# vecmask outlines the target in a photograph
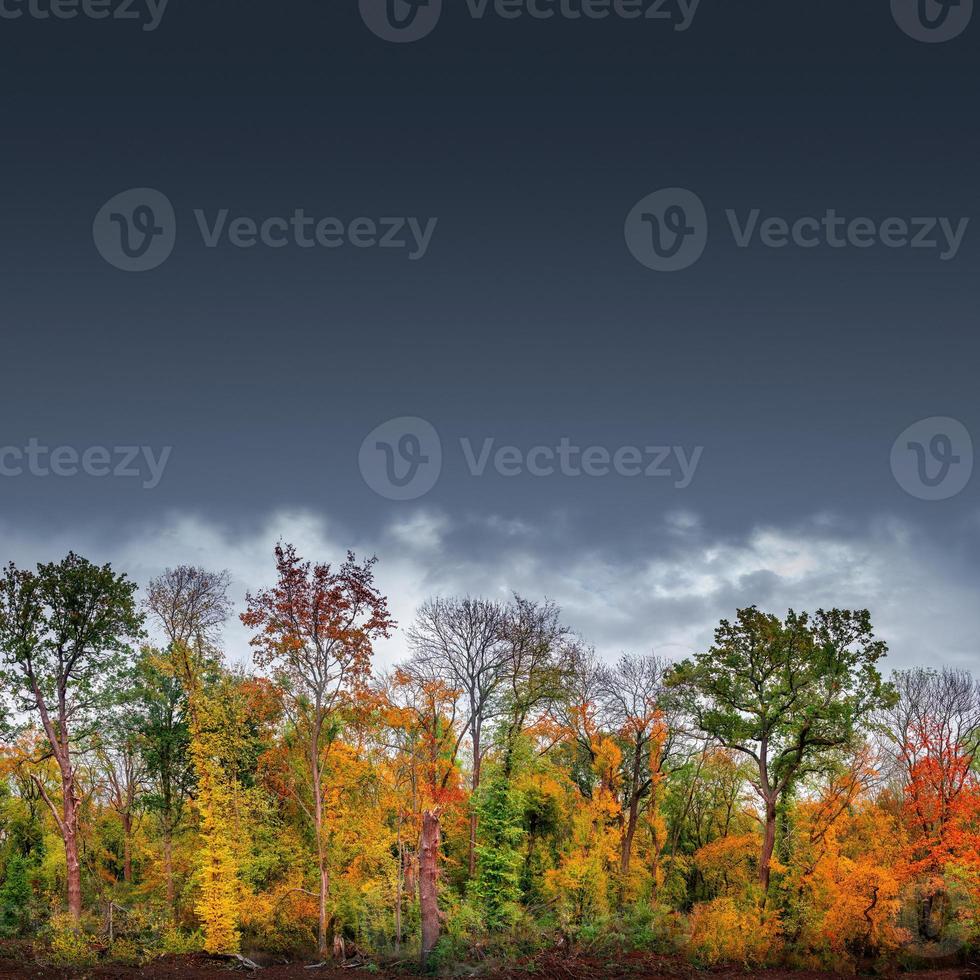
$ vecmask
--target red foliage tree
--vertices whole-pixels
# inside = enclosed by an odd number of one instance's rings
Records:
[[[374,557],[359,563],[351,551],[338,569],[301,560],[292,544],[275,547],[278,583],[271,589],[247,597],[247,611],[240,616],[243,623],[257,631],[251,642],[258,666],[271,669],[283,693],[283,703],[299,737],[303,739],[308,762],[308,799],[296,796],[312,822],[317,843],[319,878],[318,947],[322,955],[327,952],[327,909],[330,881],[323,836],[324,816],[324,756],[332,737],[331,715],[349,703],[369,677],[373,640],[389,636],[395,624],[389,614],[386,599],[375,587],[373,576]]]

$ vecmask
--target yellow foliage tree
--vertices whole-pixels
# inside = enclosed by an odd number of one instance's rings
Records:
[[[592,745],[592,767],[594,782],[591,798],[572,800],[570,841],[558,867],[545,873],[546,889],[557,902],[567,926],[578,927],[588,922],[600,919],[609,912],[609,887],[618,869],[620,857],[622,812],[620,791],[622,753],[612,738],[597,735]]]

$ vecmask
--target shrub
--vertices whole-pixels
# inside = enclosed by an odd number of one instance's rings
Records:
[[[82,930],[75,927],[68,916],[59,914],[52,917],[46,938],[47,954],[46,958],[50,964],[56,967],[74,969],[93,966],[98,958],[98,950],[91,937],[86,935]]]
[[[772,914],[761,919],[759,909],[752,907],[741,907],[733,898],[721,897],[710,902],[695,906],[690,917],[688,947],[689,955],[700,964],[712,966],[722,963],[736,963],[748,966],[760,966],[771,962],[778,957],[782,949],[781,926],[778,916]]]
[[[7,862],[5,882],[0,887],[0,936],[11,937],[26,934],[30,928],[31,910],[33,902],[33,894],[30,877],[32,866],[28,859],[20,855],[15,855]]]
[[[114,941],[108,951],[108,958],[111,962],[129,966],[138,966],[142,965],[144,958],[139,946],[134,940],[122,938]]]
[[[205,945],[203,935],[200,931],[184,932],[170,925],[163,931],[156,951],[161,955],[182,955],[201,951]]]

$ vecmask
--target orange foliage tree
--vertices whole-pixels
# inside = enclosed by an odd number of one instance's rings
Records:
[[[325,759],[340,729],[334,716],[348,704],[369,678],[373,640],[389,636],[395,624],[388,613],[387,600],[374,586],[372,559],[359,563],[351,552],[339,568],[302,561],[292,545],[276,545],[275,554],[278,581],[273,588],[247,597],[247,611],[240,616],[243,623],[257,631],[252,640],[257,665],[271,669],[280,687],[297,738],[302,742],[307,762],[303,791],[296,787],[298,801],[312,823],[318,860],[318,948],[321,955],[327,953],[330,874],[325,805],[326,785],[329,766]]]

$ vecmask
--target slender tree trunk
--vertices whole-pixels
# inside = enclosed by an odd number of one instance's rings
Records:
[[[121,814],[121,820],[123,831],[123,879],[127,884],[132,882],[132,858],[131,854],[132,816],[128,811]]]
[[[633,842],[638,819],[638,811],[639,803],[635,792],[631,797],[627,820],[623,830],[621,845],[621,872],[624,876],[628,874],[629,870]]]
[[[421,965],[425,966],[438,941],[440,932],[440,917],[438,905],[438,865],[441,836],[440,820],[438,810],[424,810],[419,859],[419,888],[422,938],[421,951]]]
[[[777,816],[775,797],[770,797],[765,800],[766,815],[763,845],[759,865],[759,874],[758,878],[762,894],[761,903],[764,908],[768,894],[771,872],[771,860],[775,843]]]
[[[632,781],[628,814],[628,818],[623,832],[621,854],[621,873],[625,876],[629,871],[633,841],[638,820],[639,810],[641,770],[643,755],[644,742],[638,738],[634,743],[633,750]]]
[[[168,823],[164,831],[163,846],[164,868],[166,887],[166,897],[167,905],[171,912],[171,915],[175,917],[175,894],[173,862],[172,831]]]
[[[326,956],[328,943],[327,936],[327,902],[329,891],[329,873],[325,865],[322,849],[319,858],[320,863],[319,882],[319,906],[318,939],[319,953]]]
[[[469,874],[472,879],[475,875],[476,867],[476,846],[478,822],[478,818],[473,799],[471,800],[469,847]],[[479,787],[480,781],[481,758],[480,735],[479,729],[474,729],[472,737],[473,745],[473,766],[472,791],[474,800]]]
[[[396,902],[395,913],[396,949],[400,951],[402,938],[402,907],[405,872],[404,853],[402,841],[402,818],[399,812],[397,836],[398,870],[396,884]]]
[[[417,887],[418,872],[417,861],[417,856],[409,850],[405,850],[405,875],[403,892],[410,897],[410,900],[415,900],[418,894]]]
[[[314,829],[317,846],[319,881],[318,908],[318,952],[321,957],[327,956],[327,903],[329,883],[322,838],[323,808],[318,751],[320,738],[316,737],[311,746],[311,771],[314,802]]]

